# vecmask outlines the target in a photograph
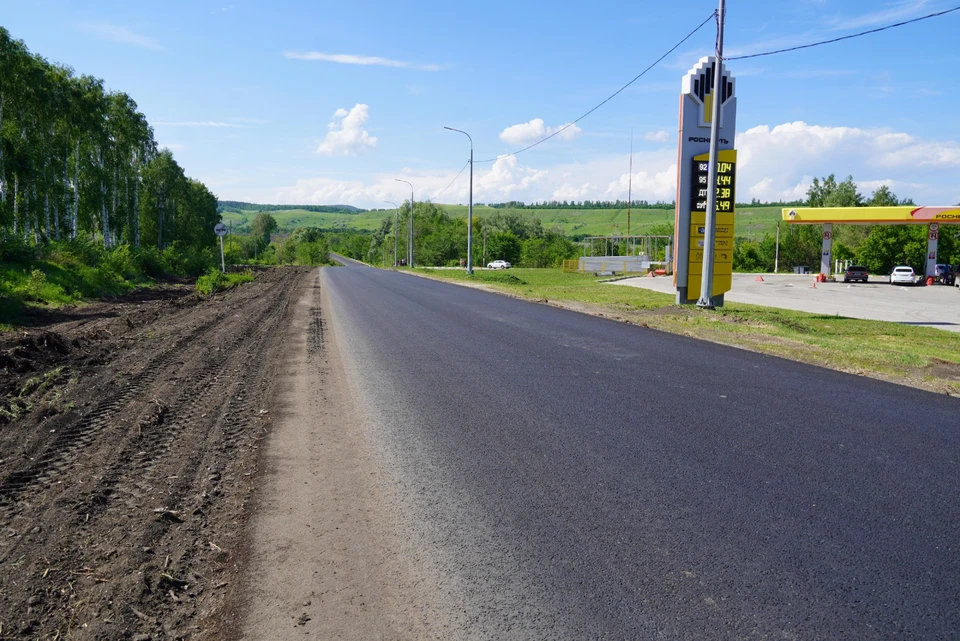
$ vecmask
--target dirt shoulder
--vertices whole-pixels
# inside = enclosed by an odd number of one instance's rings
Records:
[[[239,598],[241,570],[246,560],[243,527],[257,469],[261,441],[269,429],[269,385],[281,365],[282,339],[297,292],[310,278],[308,269],[287,268],[263,271],[255,281],[200,302],[183,286],[132,294],[121,299],[63,311],[27,329],[0,335],[0,639],[152,639],[217,638],[232,616],[223,604]]]
[[[329,308],[319,274],[296,296],[284,346],[283,366],[273,381],[270,410],[272,427],[261,453],[261,477],[250,509],[248,568],[236,610],[240,614],[225,632],[225,638],[286,640],[303,638],[368,640],[424,638],[416,608],[411,606],[412,592],[398,559],[384,499],[379,490],[380,468],[351,394],[327,312]]]

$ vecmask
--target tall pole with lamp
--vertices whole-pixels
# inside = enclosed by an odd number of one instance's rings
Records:
[[[467,274],[473,275],[472,248],[472,196],[473,174],[473,147],[472,138],[467,132],[450,127],[444,126],[445,129],[461,133],[468,137],[470,144],[470,155],[469,159],[470,169],[469,190],[468,213],[467,257]]]
[[[412,268],[414,267],[414,191],[412,183],[408,181],[400,179],[395,179],[396,181],[405,183],[410,186],[411,190],[411,200],[410,198],[411,208],[409,226],[408,249],[408,266]]]

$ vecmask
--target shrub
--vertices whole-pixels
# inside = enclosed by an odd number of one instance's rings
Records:
[[[32,260],[36,257],[35,247],[27,241],[18,235],[14,236],[0,235],[0,262],[26,263]]]
[[[225,274],[212,267],[208,272],[197,279],[195,286],[196,293],[201,296],[209,296],[216,292],[226,290],[240,284],[253,281],[254,277],[253,273],[248,270],[244,272]]]

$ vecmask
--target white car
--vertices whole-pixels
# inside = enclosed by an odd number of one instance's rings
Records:
[[[916,280],[914,269],[908,266],[896,266],[890,274],[890,284],[915,284]]]
[[[511,263],[504,260],[495,260],[487,264],[487,269],[506,269],[511,267]]]

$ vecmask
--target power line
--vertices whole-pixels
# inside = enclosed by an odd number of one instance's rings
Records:
[[[469,164],[469,159],[461,169],[455,178],[442,190],[438,193],[432,196],[432,200],[438,198],[454,184]]]
[[[780,49],[761,53],[724,58],[729,61],[741,60],[772,55],[804,49],[837,42],[879,32],[944,15],[960,10],[960,5],[953,8],[912,19],[861,32],[823,41],[787,48]]]
[[[631,85],[642,77],[696,33],[706,24],[717,15],[715,10],[698,26],[635,77],[615,92],[600,103],[573,121],[540,140],[517,151],[507,154],[503,154],[491,159],[475,161],[481,163],[492,162],[503,156],[515,156],[541,144],[554,137],[576,124],[588,116],[615,97]]]

